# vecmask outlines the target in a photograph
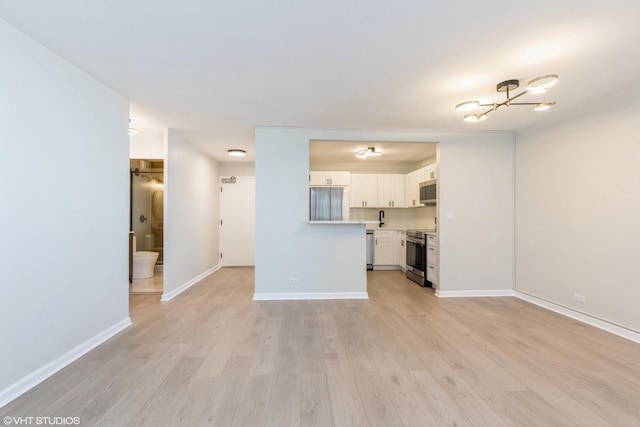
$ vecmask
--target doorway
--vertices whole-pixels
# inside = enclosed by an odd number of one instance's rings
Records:
[[[130,294],[161,294],[163,290],[163,248],[164,234],[163,229],[164,217],[164,160],[138,159],[131,159],[130,164],[130,266],[129,276],[130,286],[129,290]]]
[[[221,225],[220,229],[221,267],[255,266],[255,177],[233,177],[221,178],[220,213]]]

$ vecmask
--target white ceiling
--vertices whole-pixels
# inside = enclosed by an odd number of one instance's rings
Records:
[[[319,164],[330,165],[360,164],[367,165],[377,165],[383,163],[400,163],[415,164],[428,158],[436,156],[437,143],[431,143],[377,142],[342,141],[310,141],[310,162]],[[361,148],[374,147],[381,150],[381,155],[364,159],[355,157],[355,152]]]
[[[169,127],[189,132],[194,140],[217,159],[227,161],[227,148],[245,148],[249,154],[243,161],[253,161],[253,134],[255,125],[339,128],[451,131],[488,130],[516,130],[564,118],[584,105],[639,83],[640,0],[488,0],[474,3],[467,0],[427,1],[261,0],[215,1],[208,0],[104,1],[68,0],[61,2],[46,0],[13,1],[0,0],[0,17],[131,100],[132,124],[142,130]],[[503,98],[494,91],[497,82],[513,78],[523,81],[548,73],[560,74],[560,82],[547,94],[534,98],[558,101],[552,110],[536,114],[527,107],[514,107],[493,112],[485,122],[473,124],[462,122],[462,114],[454,111],[455,104],[474,98],[486,103]],[[534,100],[529,94],[520,98],[523,102]]]

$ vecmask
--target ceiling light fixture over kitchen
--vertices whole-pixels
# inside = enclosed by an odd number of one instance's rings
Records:
[[[365,158],[373,156],[380,156],[382,152],[383,151],[379,148],[373,147],[366,147],[368,148],[363,148],[356,151],[356,157],[361,158]]]
[[[246,151],[241,149],[229,149],[228,151],[228,155],[236,157],[242,157],[246,155]]]
[[[506,93],[506,99],[501,103],[496,102],[488,104],[482,104],[477,100],[467,101],[456,105],[455,110],[463,112],[470,111],[479,107],[492,107],[483,113],[475,114],[471,113],[464,116],[464,120],[468,122],[476,122],[481,121],[487,118],[487,114],[503,106],[524,105],[530,105],[534,106],[534,111],[542,111],[551,108],[556,102],[532,103],[515,103],[514,100],[527,93],[535,94],[544,93],[553,85],[558,81],[559,77],[555,74],[549,74],[532,79],[527,83],[526,90],[514,96],[510,96],[510,92],[518,88],[520,83],[517,79],[508,80],[501,82],[496,85],[496,90],[502,93]]]

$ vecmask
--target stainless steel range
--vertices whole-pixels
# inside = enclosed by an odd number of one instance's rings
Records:
[[[431,283],[427,280],[426,275],[427,262],[426,258],[427,254],[426,233],[422,230],[407,230],[406,235],[406,261],[407,269],[406,274],[407,278],[424,287],[431,286]]]

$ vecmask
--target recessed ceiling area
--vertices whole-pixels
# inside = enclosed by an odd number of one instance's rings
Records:
[[[425,160],[436,156],[437,142],[400,142],[350,141],[334,141],[312,140],[310,144],[310,170],[345,170],[353,172],[385,172],[404,173],[412,171],[416,165]],[[381,156],[362,158],[356,157],[356,151],[369,147],[373,147],[381,150]]]

